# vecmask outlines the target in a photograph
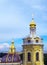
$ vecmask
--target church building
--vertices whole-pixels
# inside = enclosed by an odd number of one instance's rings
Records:
[[[11,43],[10,49],[8,53],[8,54],[3,57],[2,58],[0,62],[0,65],[44,65],[44,60],[43,51],[43,47],[42,38],[38,37],[36,34],[36,24],[34,20],[34,18],[32,18],[32,20],[30,24],[29,23],[30,28],[30,32],[29,36],[23,39],[23,43],[22,48],[23,46],[23,53],[22,51],[23,55],[23,60],[21,64],[21,58],[19,54],[17,52],[16,54],[16,49],[14,45],[14,41],[12,41],[12,45]]]
[[[32,20],[29,26],[30,26],[30,35],[27,37],[23,39],[23,65],[44,65],[44,61],[43,50],[42,38],[41,38],[37,36],[36,35],[36,24],[34,20],[34,18],[32,18]]]

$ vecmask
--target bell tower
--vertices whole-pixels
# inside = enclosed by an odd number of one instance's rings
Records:
[[[23,65],[44,65],[44,61],[43,50],[42,38],[41,38],[37,36],[35,36],[36,32],[36,23],[34,22],[34,18],[32,18],[32,21],[29,26],[30,26],[30,35],[23,39]]]

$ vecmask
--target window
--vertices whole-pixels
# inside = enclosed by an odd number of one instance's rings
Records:
[[[38,40],[36,40],[36,43],[38,43]]]
[[[31,61],[31,53],[29,51],[28,56],[28,61]]]
[[[28,43],[32,42],[30,41],[32,40],[28,40]]]
[[[36,55],[36,61],[39,61],[39,52],[37,52]]]

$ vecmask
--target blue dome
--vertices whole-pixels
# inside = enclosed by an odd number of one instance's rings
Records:
[[[3,57],[2,58],[1,62],[3,63],[7,62],[6,63],[16,62],[20,62],[21,60],[19,55],[17,54],[8,54]]]

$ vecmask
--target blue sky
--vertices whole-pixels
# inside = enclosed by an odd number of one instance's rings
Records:
[[[14,38],[15,44],[17,51],[21,51],[22,47],[21,48],[22,43],[23,45],[22,38],[26,37],[29,33],[30,32],[29,29],[29,25],[32,19],[32,14],[34,14],[34,19],[37,25],[37,32],[36,30],[37,35],[38,35],[43,38],[44,50],[47,51],[47,0],[0,0],[0,48],[1,52],[4,51],[4,52],[8,51],[8,47],[10,46],[12,38],[13,40]]]

